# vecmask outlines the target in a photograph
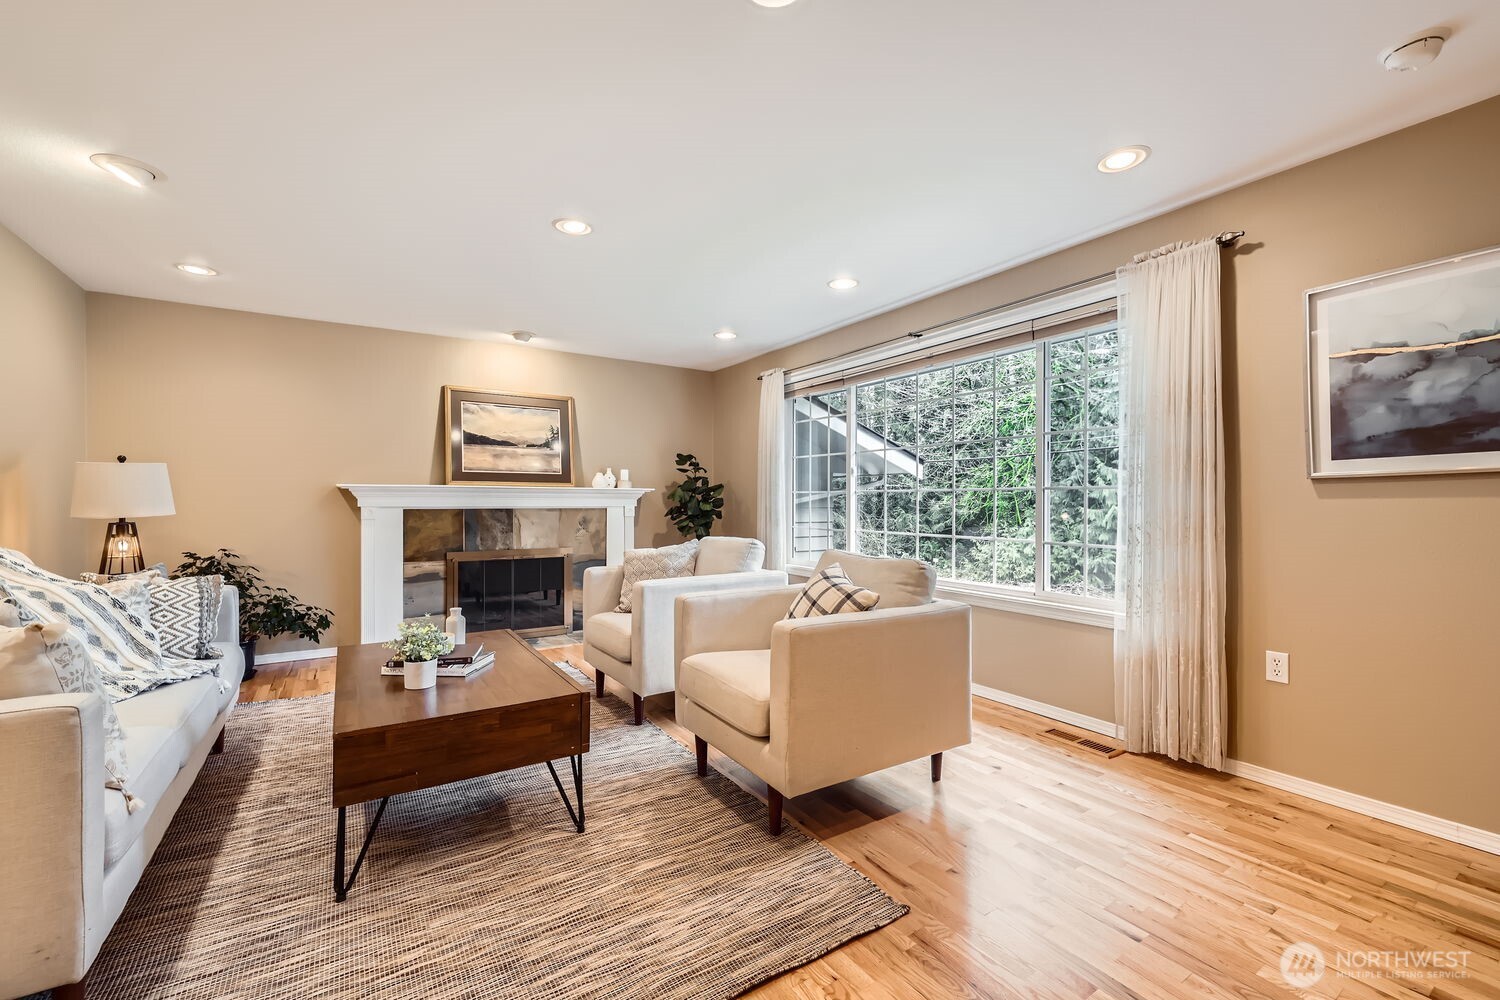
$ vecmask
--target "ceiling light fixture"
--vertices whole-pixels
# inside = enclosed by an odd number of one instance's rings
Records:
[[[1143,163],[1151,154],[1150,148],[1143,145],[1132,145],[1113,150],[1100,159],[1097,165],[1098,170],[1105,173],[1120,173],[1131,169]]]
[[[731,329],[726,328],[718,330],[714,334],[715,338],[722,341],[730,341],[737,338],[737,334]]]
[[[1414,71],[1430,64],[1439,56],[1447,37],[1447,32],[1443,29],[1436,29],[1406,41],[1381,53],[1380,58],[1382,64],[1388,71],[1399,72]]]
[[[143,188],[149,184],[165,178],[160,171],[140,161],[114,154],[99,153],[91,156],[90,160],[94,165],[123,182],[135,188]]]
[[[553,221],[553,227],[566,235],[577,236],[587,235],[592,232],[592,226],[582,220],[567,218],[561,218]]]
[[[859,284],[858,280],[852,277],[843,276],[833,279],[828,282],[829,287],[837,291],[845,291],[855,289]]]
[[[529,343],[536,335],[530,331],[522,330],[511,331],[508,335],[515,342],[521,344]]]
[[[213,268],[202,265],[187,263],[178,263],[174,266],[179,270],[191,275],[204,277],[211,276],[217,276],[219,272]]]
[[[768,8],[779,8],[789,6],[795,0],[751,0],[757,5]]]

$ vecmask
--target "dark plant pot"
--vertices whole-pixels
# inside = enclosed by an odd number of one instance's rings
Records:
[[[245,668],[242,680],[248,680],[256,676],[255,661],[257,638],[239,644],[244,657]]]

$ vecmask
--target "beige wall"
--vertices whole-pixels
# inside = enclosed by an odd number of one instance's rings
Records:
[[[0,431],[0,547],[19,549],[44,566],[80,570],[88,552],[96,556],[103,534],[85,536],[69,516],[73,463],[85,457],[84,393],[85,389],[85,295],[79,287],[12,233],[0,226],[0,357],[6,412]]]
[[[578,476],[583,483],[605,466],[630,468],[635,485],[659,490],[643,499],[637,524],[638,544],[662,543],[678,537],[664,517],[663,492],[674,479],[674,454],[689,450],[713,467],[711,375],[691,370],[592,358],[512,345],[453,339],[90,293],[88,303],[90,452],[98,460],[123,452],[135,460],[168,462],[178,514],[140,522],[147,559],[173,561],[183,549],[233,548],[264,569],[271,581],[335,612],[335,632],[322,645],[359,638],[358,512],[334,483],[442,483],[441,386],[455,384],[574,396],[578,421]],[[302,643],[268,643],[267,650],[295,648]]]
[[[1239,759],[1490,830],[1500,830],[1500,755],[1493,743],[1493,715],[1500,702],[1500,648],[1491,629],[1500,564],[1500,475],[1310,481],[1305,474],[1302,292],[1308,288],[1500,242],[1500,200],[1494,163],[1500,162],[1500,99],[1493,99],[716,374],[716,471],[729,482],[730,531],[748,531],[755,523],[757,372],[776,365],[793,367],[1110,270],[1144,249],[1234,228],[1249,231],[1244,246],[1225,259],[1225,334],[1231,530],[1231,752]],[[976,681],[1093,716],[1112,717],[1111,640],[1107,631],[977,609]],[[1290,686],[1264,681],[1266,648],[1291,653]]]

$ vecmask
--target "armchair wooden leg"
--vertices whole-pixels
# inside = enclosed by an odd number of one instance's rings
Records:
[[[940,752],[931,756],[931,780],[935,783],[941,781],[942,775],[942,770],[943,754]]]
[[[783,823],[783,811],[784,799],[782,793],[775,789],[768,786],[768,827],[770,835],[774,837],[778,836],[782,833]]]
[[[706,777],[708,772],[708,744],[703,738],[695,736],[695,746],[697,765],[697,775],[700,777]]]
[[[596,668],[595,673],[595,686],[596,696],[600,698],[604,697],[605,693],[605,675],[603,671]]]
[[[210,751],[210,755],[214,755],[222,753],[225,747],[225,729],[222,727]]]
[[[52,1000],[85,1000],[87,992],[87,974],[83,979],[76,983],[55,987],[51,990]]]
[[[645,714],[643,697],[632,692],[633,698],[633,705],[634,715],[633,724],[640,727],[644,722]]]

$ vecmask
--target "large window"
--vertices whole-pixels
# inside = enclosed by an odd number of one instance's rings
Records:
[[[933,564],[943,579],[1091,602],[1113,600],[1117,541],[1118,399],[1118,338],[1113,324],[979,356],[794,399],[794,562],[810,563],[826,548],[848,548],[863,554],[916,557]]]

